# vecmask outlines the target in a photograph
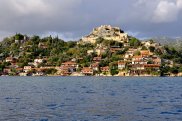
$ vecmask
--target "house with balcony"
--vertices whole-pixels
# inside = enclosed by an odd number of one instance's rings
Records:
[[[140,53],[142,57],[148,57],[150,55],[150,51],[148,50],[141,50]]]
[[[102,57],[94,57],[93,60],[95,62],[100,62],[102,59]]]
[[[95,71],[99,71],[99,63],[97,62],[92,64],[91,63],[91,68]]]
[[[68,61],[61,64],[61,66],[62,66],[75,67],[76,68],[78,66],[76,62],[70,61]]]
[[[125,69],[126,67],[126,62],[122,61],[118,61],[118,69],[121,70]]]
[[[131,49],[127,50],[124,56],[124,57],[126,60],[133,57],[135,52],[137,51],[137,49],[129,48]]]
[[[12,57],[8,57],[4,60],[7,62],[14,63],[16,62],[16,58]]]
[[[94,74],[94,73],[93,69],[88,67],[84,67],[81,71],[81,73],[87,76],[90,76]]]
[[[32,70],[32,66],[24,66],[23,71],[26,73]]]
[[[34,65],[36,68],[39,64],[43,63],[43,59],[37,59],[39,58],[35,59],[34,60],[33,66]]]
[[[110,71],[110,70],[109,66],[104,66],[106,67],[100,67],[101,72],[104,73],[109,73]]]

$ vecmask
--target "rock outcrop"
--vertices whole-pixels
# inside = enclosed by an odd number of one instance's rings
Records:
[[[96,42],[98,38],[102,38],[106,40],[119,41],[117,42],[126,43],[128,42],[128,37],[127,33],[123,33],[125,32],[118,27],[112,27],[109,25],[103,25],[100,27],[94,28],[93,30],[88,36],[82,37],[81,42],[86,43],[94,43]]]

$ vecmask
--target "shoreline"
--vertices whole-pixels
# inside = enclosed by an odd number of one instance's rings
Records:
[[[173,76],[175,75],[169,76],[159,76],[147,75],[137,76],[139,75],[129,76],[120,76],[116,75],[112,76],[111,75],[107,76],[97,76],[99,75],[95,76],[77,76],[73,75],[75,76],[70,76],[56,75],[51,75],[37,76],[22,76],[16,75],[18,76],[5,75],[1,75],[0,77],[182,77],[181,75],[179,76]]]

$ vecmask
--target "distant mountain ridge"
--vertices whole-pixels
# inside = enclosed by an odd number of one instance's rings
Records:
[[[168,37],[165,36],[161,37],[156,37],[150,38],[156,42],[161,44],[162,45],[176,48],[178,50],[182,50],[182,37]]]
[[[164,45],[167,44],[175,42],[175,43],[178,42],[182,42],[182,37],[174,37],[176,38],[172,37],[163,36],[161,37],[154,37],[150,38],[157,42],[159,42],[159,43]]]

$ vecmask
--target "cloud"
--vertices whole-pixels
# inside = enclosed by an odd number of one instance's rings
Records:
[[[10,31],[21,31],[30,32],[34,30],[36,32],[50,29],[51,30],[55,28],[55,30],[57,26],[62,27],[66,30],[66,25],[68,25],[72,23],[76,20],[77,16],[75,16],[75,7],[78,7],[81,1],[82,0],[65,0],[67,1],[54,0],[54,2],[51,1],[53,0],[35,0],[37,1],[31,0],[25,0],[27,1],[19,0],[1,0],[0,3],[0,10],[1,8],[0,14],[1,18],[0,23],[0,28],[5,31],[7,30]]]
[[[55,32],[49,31],[51,32],[46,32],[41,34],[42,39],[44,37],[50,36],[51,35],[53,37],[58,37],[64,40],[68,40],[69,42],[69,40],[74,41],[76,41],[80,39],[81,38],[74,36],[76,35],[71,32],[64,32],[66,33],[60,32],[62,33]]]
[[[182,0],[177,0],[177,7],[181,9],[182,9]]]
[[[134,37],[139,35],[140,33],[139,32],[127,31],[125,32],[132,36],[134,36]]]
[[[182,7],[182,1],[180,0],[178,0],[175,2],[164,0],[163,0],[159,2],[152,18],[152,21],[158,23],[174,22],[175,21],[178,19],[178,15],[180,11],[180,10]]]
[[[59,35],[65,39],[69,40],[72,38],[80,38],[85,35],[89,34],[93,28],[104,24],[109,24],[113,26],[117,26],[125,31],[129,31],[132,35],[136,35],[136,37],[140,37],[161,35],[174,36],[178,36],[182,35],[181,31],[179,27],[182,26],[181,19],[182,21],[182,16],[181,12],[182,8],[182,0],[111,0],[49,0],[0,0],[0,36],[4,36],[6,34],[19,32],[24,34],[33,35],[33,34],[40,35],[45,35],[46,33],[55,34]]]
[[[0,31],[0,41],[9,36],[12,36],[14,34],[7,31]]]
[[[23,15],[28,14],[37,13],[37,10],[39,10],[38,13],[40,14],[44,14],[48,12],[49,10],[50,9],[48,4],[47,4],[42,0],[35,0],[37,1],[28,0],[24,1],[20,0],[12,0],[10,1],[13,6],[15,11],[18,13]]]

